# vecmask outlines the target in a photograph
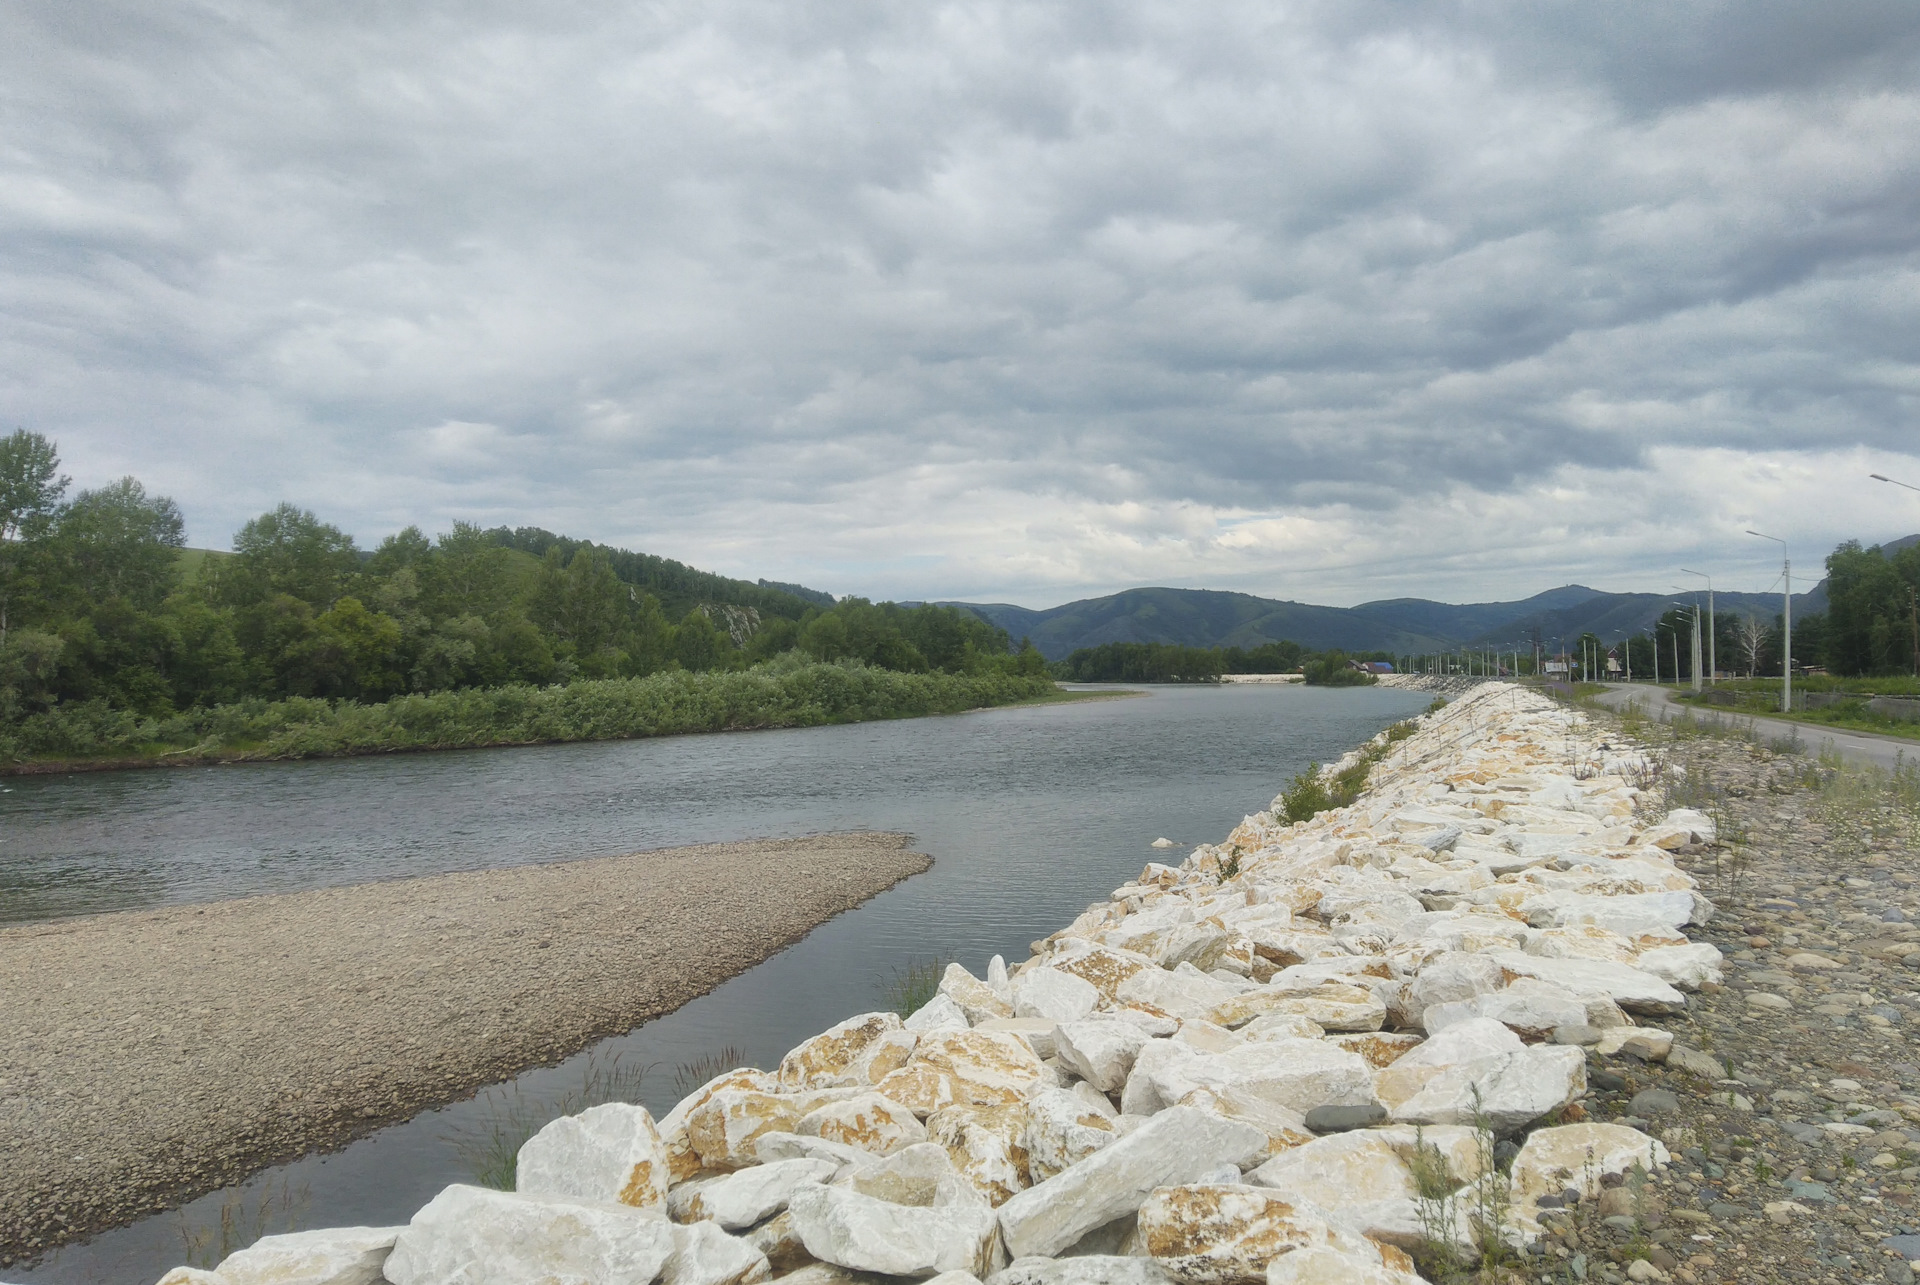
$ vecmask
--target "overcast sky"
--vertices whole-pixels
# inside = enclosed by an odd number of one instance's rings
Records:
[[[1403,594],[1484,601],[1569,582],[1658,591],[1695,566],[1731,587],[1765,588],[1777,556],[1743,527],[1785,535],[1808,572],[1836,541],[1920,531],[1920,495],[1866,480],[1875,471],[1920,484],[1920,7],[1908,0],[1280,2],[874,4],[851,0],[770,3],[8,2],[0,10],[0,423],[54,436],[78,485],[131,473],[182,503],[192,544],[223,547],[248,516],[291,499],[372,544],[403,525],[526,524],[841,593],[1052,603],[1142,583],[1222,588],[1338,604]]]

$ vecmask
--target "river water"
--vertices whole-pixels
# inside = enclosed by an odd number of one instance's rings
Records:
[[[675,1069],[737,1049],[748,1064],[771,1067],[788,1048],[846,1016],[881,1006],[898,971],[920,960],[957,959],[979,974],[995,952],[1012,960],[1157,857],[1178,861],[1189,844],[1217,841],[1310,761],[1327,761],[1431,699],[1413,691],[1239,685],[1151,688],[1148,696],[833,727],[530,748],[244,766],[13,778],[0,783],[0,920],[20,921],[485,867],[625,853],[689,843],[864,829],[907,831],[936,864],[684,1007],[570,1059],[320,1155],[276,1167],[239,1186],[6,1271],[17,1282],[151,1282],[186,1255],[184,1238],[230,1221],[314,1226],[401,1223],[447,1182],[472,1180],[472,1142],[579,1089],[590,1067],[647,1068],[638,1096],[658,1115],[678,1100]],[[1149,846],[1160,835],[1181,844],[1169,853]]]

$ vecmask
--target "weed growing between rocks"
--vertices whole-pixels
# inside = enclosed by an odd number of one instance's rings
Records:
[[[220,1206],[213,1225],[195,1225],[181,1213],[179,1230],[188,1265],[210,1270],[232,1253],[251,1245],[265,1235],[297,1231],[311,1196],[305,1184],[296,1190],[284,1179],[277,1188],[269,1183],[256,1194],[233,1192]]]
[[[747,1066],[747,1055],[737,1047],[727,1046],[716,1052],[676,1066],[674,1083],[676,1098],[684,1099],[701,1087],[721,1075]]]
[[[483,1099],[486,1104],[485,1121],[477,1128],[454,1135],[455,1148],[475,1184],[502,1190],[514,1190],[518,1152],[523,1144],[549,1122],[610,1102],[638,1102],[647,1067],[624,1062],[618,1053],[604,1059],[590,1053],[582,1067],[580,1085],[554,1098],[537,1097],[524,1090],[518,1081],[486,1090]]]
[[[883,988],[883,1003],[886,1009],[896,1013],[904,1019],[920,1009],[938,993],[940,981],[951,960],[944,956],[910,962],[904,969],[896,968]]]

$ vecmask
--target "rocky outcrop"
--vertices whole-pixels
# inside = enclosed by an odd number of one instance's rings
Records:
[[[918,1014],[857,1014],[791,1051],[773,1072],[734,1070],[703,1086],[656,1123],[638,1106],[603,1107],[550,1125],[521,1150],[518,1193],[450,1187],[397,1232],[308,1233],[342,1283],[371,1268],[396,1285],[572,1278],[670,1285],[744,1285],[779,1274],[801,1285],[850,1285],[860,1273],[996,1285],[1300,1285],[1415,1282],[1409,1250],[1436,1235],[1468,1245],[1480,1233],[1526,1243],[1540,1232],[1536,1213],[1574,1188],[1668,1159],[1660,1144],[1628,1127],[1580,1123],[1589,1045],[1664,1058],[1673,1040],[1634,1021],[1682,1009],[1687,992],[1718,979],[1719,955],[1682,931],[1713,913],[1670,853],[1711,838],[1711,823],[1641,793],[1642,751],[1591,736],[1578,715],[1526,691],[1487,684],[1467,693],[1400,740],[1383,736],[1328,771],[1370,764],[1369,789],[1353,804],[1295,824],[1263,811],[1176,867],[1154,863],[1009,969],[996,957],[979,977],[954,964]],[[244,1285],[251,1260],[300,1250],[265,1240],[203,1278],[214,1285]],[[1487,1234],[1463,1214],[1473,1204],[1511,1207],[1509,1225]],[[1519,1143],[1509,1176],[1491,1166],[1497,1143]]]

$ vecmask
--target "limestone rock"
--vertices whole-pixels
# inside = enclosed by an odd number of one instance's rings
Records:
[[[1024,1142],[1030,1178],[1034,1182],[1044,1181],[1113,1142],[1118,1135],[1112,1122],[1111,1105],[1102,1110],[1070,1090],[1046,1089],[1035,1094],[1027,1104],[1027,1131]]]
[[[1416,1201],[1418,1189],[1400,1148],[1380,1130],[1366,1130],[1323,1137],[1275,1156],[1248,1175],[1248,1181],[1295,1202],[1305,1202],[1324,1208],[1365,1233],[1405,1248],[1418,1248],[1423,1230]]]
[[[1489,952],[1502,967],[1519,976],[1528,976],[1556,984],[1576,995],[1602,994],[1631,1012],[1664,1014],[1685,1011],[1685,996],[1657,976],[1631,966],[1597,960],[1544,958],[1517,951]]]
[[[761,1165],[796,1159],[817,1159],[831,1161],[839,1168],[867,1161],[871,1157],[866,1151],[847,1144],[789,1132],[772,1131],[759,1136],[754,1143],[755,1158]]]
[[[1372,1259],[1364,1254],[1351,1254],[1323,1246],[1307,1246],[1275,1258],[1269,1264],[1265,1278],[1266,1285],[1425,1285],[1424,1279],[1411,1270]]]
[[[813,1263],[813,1259],[794,1230],[790,1213],[784,1211],[743,1233],[741,1239],[758,1251],[767,1259],[770,1268],[777,1275],[789,1273]]]
[[[1100,993],[1091,983],[1072,973],[1048,967],[1028,968],[1011,983],[1015,1018],[1047,1019],[1055,1023],[1067,1023],[1079,1021],[1093,1011],[1100,1001]]]
[[[1182,965],[1173,971],[1159,968],[1143,969],[1131,975],[1117,987],[1117,997],[1124,1003],[1139,1005],[1180,1018],[1206,1018],[1213,1021],[1212,1013],[1215,1007],[1245,992],[1242,988],[1209,976],[1190,965]]]
[[[835,1184],[890,1203],[922,1207],[957,1205],[985,1205],[985,1201],[959,1171],[944,1147],[929,1140],[883,1158],[872,1158],[844,1174]]]
[[[703,1168],[719,1170],[734,1170],[758,1161],[753,1145],[762,1134],[776,1131],[795,1132],[805,1104],[801,1096],[768,1091],[758,1088],[728,1086],[716,1090],[686,1116],[685,1126],[688,1142]]]
[[[1061,1061],[1074,1073],[1105,1094],[1123,1088],[1137,1055],[1150,1038],[1132,1023],[1108,1019],[1063,1023],[1056,1029],[1055,1040]]]
[[[1144,969],[1157,969],[1158,965],[1153,958],[1135,952],[1103,946],[1082,945],[1051,956],[1049,963],[1051,967],[1081,978],[1093,985],[1107,1004],[1119,1004],[1119,989],[1127,979]]]
[[[1586,1200],[1598,1197],[1603,1176],[1626,1173],[1638,1164],[1650,1172],[1670,1159],[1664,1144],[1624,1125],[1584,1123],[1537,1130],[1530,1134],[1511,1167],[1511,1204],[1521,1228],[1529,1234],[1538,1233],[1539,1198],[1557,1195],[1569,1188],[1578,1189]]]
[[[783,1091],[843,1087],[869,1087],[906,1063],[919,1037],[906,1029],[897,1014],[876,1012],[855,1016],[802,1043],[783,1058],[778,1073],[779,1086]]]
[[[1055,1032],[1060,1024],[1049,1019],[1016,1017],[1007,1019],[994,1019],[981,1023],[977,1029],[984,1031],[998,1031],[1016,1035],[1025,1040],[1036,1056],[1044,1061],[1057,1055]]]
[[[1265,1135],[1250,1126],[1177,1105],[1164,1110],[1133,1132],[1050,1178],[1014,1196],[999,1208],[999,1220],[1008,1251],[1014,1255],[1057,1254],[1087,1234],[1137,1209],[1154,1188],[1187,1182],[1223,1163],[1238,1165],[1258,1154],[1268,1144]]]
[[[921,1040],[910,1063],[881,1082],[876,1091],[923,1117],[949,1105],[1004,1105],[1022,1100],[1048,1077],[1040,1059],[1023,1039],[1010,1032],[977,1030],[929,1036]]]
[[[1417,1033],[1364,1032],[1333,1035],[1326,1041],[1336,1047],[1357,1053],[1375,1068],[1384,1068],[1404,1056],[1422,1043],[1424,1037]]]
[[[1258,1017],[1236,1031],[1243,1041],[1265,1040],[1289,1038],[1319,1038],[1327,1034],[1326,1029],[1310,1019],[1295,1012],[1273,1012]],[[1343,1047],[1351,1047],[1339,1039],[1332,1041]]]
[[[906,1019],[903,1024],[905,1029],[918,1035],[968,1029],[970,1024],[964,1010],[946,994],[937,993],[931,1000]]]
[[[1172,1276],[1191,1285],[1258,1285],[1265,1280],[1269,1263],[1307,1246],[1329,1247],[1357,1258],[1381,1262],[1380,1251],[1363,1237],[1337,1224],[1306,1202],[1286,1199],[1274,1192],[1243,1184],[1166,1186],[1152,1192],[1139,1208],[1136,1234],[1141,1247]]]
[[[1626,1052],[1645,1061],[1665,1061],[1674,1045],[1674,1036],[1668,1031],[1651,1027],[1618,1027],[1602,1031],[1594,1051],[1603,1056],[1613,1056]],[[1719,1078],[1725,1068],[1716,1067],[1711,1078]]]
[[[1369,987],[1328,979],[1309,990],[1262,990],[1236,995],[1211,1007],[1211,1019],[1232,1028],[1269,1015],[1284,1015],[1307,1019],[1328,1031],[1371,1031],[1380,1029],[1387,1016],[1387,1006]]]
[[[710,1220],[729,1232],[751,1227],[784,1209],[793,1190],[802,1182],[826,1182],[836,1175],[842,1166],[836,1160],[820,1158],[768,1162],[707,1181],[684,1184],[675,1188],[668,1198],[668,1213],[675,1221],[685,1223]]]
[[[1097,1255],[1076,1255],[1062,1258],[1034,1256],[1015,1259],[1009,1266],[988,1278],[987,1285],[1172,1285],[1172,1280],[1153,1259],[1134,1256]]]
[[[267,1236],[225,1258],[219,1265],[216,1276],[222,1285],[372,1285],[383,1280],[382,1268],[402,1228],[349,1227],[305,1231]]]
[[[673,1251],[662,1270],[661,1285],[756,1285],[771,1278],[771,1269],[766,1255],[747,1241],[728,1235],[711,1221],[673,1227]]]
[[[792,1132],[858,1148],[863,1151],[883,1154],[927,1140],[927,1131],[911,1109],[877,1092],[870,1092],[825,1104],[797,1120]]]
[[[1238,1085],[1222,1085],[1219,1089],[1202,1088],[1193,1090],[1180,1099],[1178,1105],[1190,1107],[1255,1127],[1267,1137],[1267,1146],[1247,1163],[1262,1163],[1273,1156],[1311,1141],[1314,1136],[1307,1126],[1304,1115],[1276,1101],[1248,1092]]]
[[[644,1209],[660,1209],[671,1181],[667,1153],[652,1118],[642,1106],[610,1103],[552,1121],[521,1146],[517,1158],[515,1188],[524,1194],[557,1196],[603,1203],[621,1203]]]
[[[899,1276],[924,1276],[956,1270],[983,1276],[990,1266],[995,1236],[995,1215],[983,1202],[937,1206],[901,1205],[845,1187],[806,1184],[797,1190],[788,1205],[792,1226],[809,1253],[819,1260],[853,1270]]]
[[[952,963],[946,968],[938,991],[958,1005],[971,1025],[995,1018],[1008,1018],[1014,1016],[1012,1003],[957,963]]]
[[[689,1179],[705,1167],[688,1130],[689,1119],[708,1104],[715,1095],[725,1090],[751,1090],[770,1092],[777,1090],[777,1077],[751,1069],[737,1069],[716,1077],[685,1098],[659,1120],[656,1127],[666,1154],[669,1172],[668,1185]]]
[[[1440,1004],[1472,1000],[1480,995],[1502,988],[1508,981],[1506,970],[1490,955],[1476,953],[1448,952],[1424,967],[1408,986],[1406,1007],[1414,1021],[1424,1025],[1422,1016],[1429,1007]]]
[[[1470,1017],[1484,1017],[1501,1023],[1527,1041],[1546,1040],[1557,1027],[1586,1024],[1588,1012],[1586,1003],[1565,988],[1536,978],[1520,977],[1504,989],[1482,994],[1471,1001],[1430,1007],[1424,1018],[1430,1034]]]
[[[1638,957],[1635,966],[1682,990],[1697,990],[1703,985],[1720,983],[1723,977],[1721,952],[1711,944],[1701,943],[1681,946],[1661,947],[1645,950]]]
[[[1416,1124],[1467,1124],[1482,1115],[1496,1133],[1512,1131],[1574,1101],[1586,1089],[1585,1060],[1582,1048],[1557,1045],[1534,1045],[1517,1051],[1449,1066],[1424,1084],[1418,1093],[1392,1109],[1395,1121]]]
[[[659,1275],[676,1249],[673,1223],[625,1205],[590,1203],[496,1191],[457,1184],[445,1188],[402,1229],[382,1271],[391,1285],[517,1285],[540,1280],[627,1282],[643,1285]]]
[[[183,1265],[171,1269],[162,1276],[156,1285],[223,1285],[222,1280],[212,1271]]]
[[[997,1206],[1030,1183],[1028,1143],[1029,1115],[1026,1103],[999,1107],[953,1106],[931,1115],[926,1126],[932,1140],[944,1147],[954,1167],[991,1205]]]

